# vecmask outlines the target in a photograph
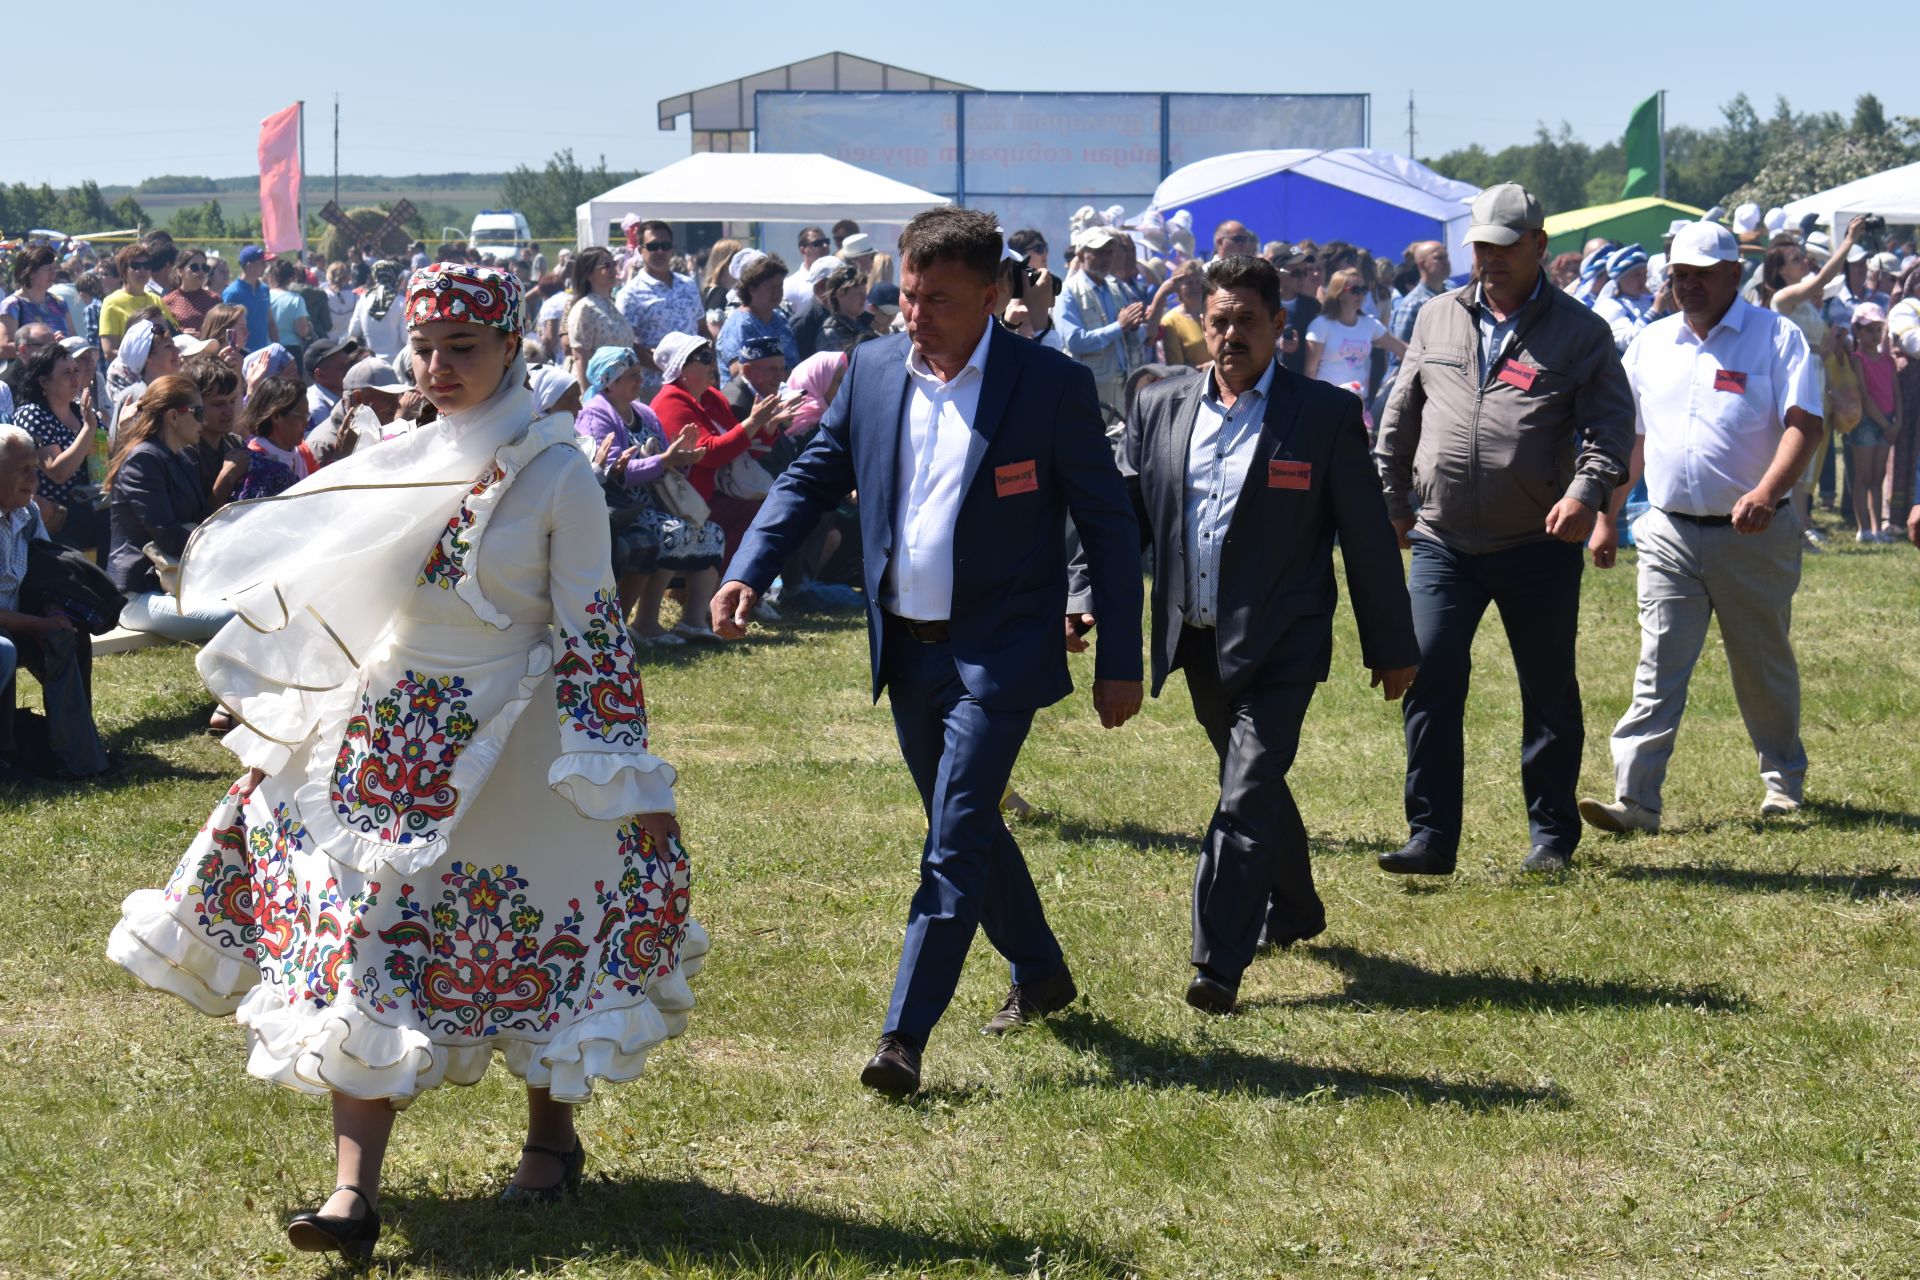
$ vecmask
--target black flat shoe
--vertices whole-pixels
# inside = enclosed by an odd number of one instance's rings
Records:
[[[560,1162],[562,1166],[562,1176],[554,1183],[541,1187],[529,1187],[510,1181],[496,1201],[500,1206],[509,1208],[541,1206],[556,1203],[565,1196],[577,1194],[580,1188],[585,1159],[584,1144],[577,1138],[571,1153],[533,1144],[522,1145],[522,1152],[546,1155]]]
[[[351,1191],[366,1208],[366,1214],[356,1218],[341,1218],[322,1215],[317,1211],[306,1211],[295,1215],[288,1223],[287,1233],[290,1244],[298,1250],[310,1252],[337,1252],[363,1262],[371,1257],[381,1230],[381,1219],[372,1202],[359,1187],[343,1184],[335,1189]]]
[[[1379,867],[1388,873],[1442,876],[1454,874],[1456,859],[1453,853],[1441,854],[1422,842],[1415,839],[1396,851],[1380,853],[1377,860]]]
[[[886,1033],[880,1038],[876,1052],[861,1072],[861,1083],[866,1087],[895,1100],[909,1096],[919,1089],[921,1078],[921,1048],[899,1033]]]

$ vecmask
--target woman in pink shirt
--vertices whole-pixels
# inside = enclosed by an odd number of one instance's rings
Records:
[[[1857,365],[1864,393],[1861,423],[1844,438],[1847,448],[1858,543],[1899,541],[1886,522],[1886,487],[1890,446],[1901,418],[1896,371],[1886,344],[1886,315],[1878,303],[1862,302],[1853,309],[1852,320]]]

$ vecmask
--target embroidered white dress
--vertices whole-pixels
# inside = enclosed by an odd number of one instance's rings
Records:
[[[233,790],[216,808],[163,889],[133,892],[111,937],[109,955],[143,981],[211,1014],[233,1013],[249,1035],[250,1073],[300,1091],[408,1101],[439,1083],[476,1083],[498,1050],[512,1073],[570,1103],[587,1100],[596,1081],[637,1077],[652,1046],[684,1031],[708,938],[689,916],[689,862],[677,841],[659,850],[632,815],[673,811],[674,770],[649,751],[641,680],[610,578],[606,511],[598,484],[565,415],[536,422],[492,455],[419,567],[377,639],[336,682],[266,684],[258,697],[222,696],[244,719],[227,743],[268,775],[243,805]],[[237,667],[223,669],[217,640],[200,664],[217,692]],[[267,632],[243,606],[237,626]],[[236,650],[263,637],[235,631]]]

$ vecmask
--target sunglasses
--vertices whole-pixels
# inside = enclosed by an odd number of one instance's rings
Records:
[[[651,241],[644,244],[644,249],[648,252],[670,252],[675,247],[672,241],[665,242]]]
[[[831,241],[823,239],[818,240],[802,242],[800,246],[802,249],[819,248],[826,248],[830,247]]]
[[[188,412],[198,421],[204,421],[204,405],[199,403],[188,406],[182,406],[183,409]]]
[[[704,347],[687,356],[687,363],[714,364],[716,359],[713,349]]]
[[[204,273],[208,271],[208,264],[204,261],[197,262],[188,262],[183,264],[181,270],[186,271],[200,273]]]
[[[144,259],[137,259],[129,262],[129,268],[133,270],[147,270],[151,269],[151,261]]]

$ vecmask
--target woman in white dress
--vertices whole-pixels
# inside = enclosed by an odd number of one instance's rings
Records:
[[[442,264],[418,273],[405,302],[415,380],[442,415],[435,423],[357,452],[274,498],[227,507],[199,527],[183,558],[181,599],[229,602],[241,615],[201,651],[199,671],[240,725],[225,739],[249,770],[215,810],[164,888],[130,895],[108,954],[145,982],[211,1014],[233,1013],[249,1037],[251,1074],[332,1101],[338,1178],[331,1198],[288,1224],[294,1246],[369,1256],[379,1232],[378,1176],[396,1111],[436,1084],[478,1082],[497,1053],[528,1088],[528,1139],[502,1203],[543,1202],[578,1187],[584,1156],[572,1119],[597,1082],[636,1078],[651,1047],[684,1031],[707,936],[688,916],[688,866],[674,815],[674,769],[649,752],[642,683],[613,589],[605,501],[565,412],[536,419],[517,332],[518,284],[496,270]]]

